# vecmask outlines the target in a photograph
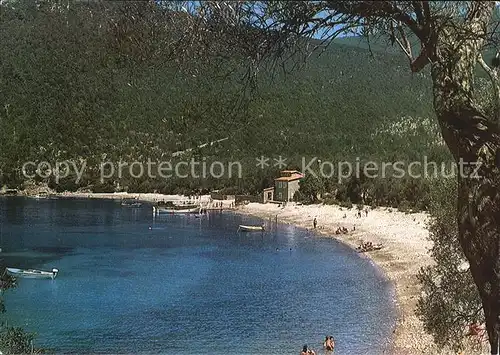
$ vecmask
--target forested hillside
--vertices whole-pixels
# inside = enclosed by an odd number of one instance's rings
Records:
[[[255,168],[255,157],[286,157],[290,166],[300,167],[301,157],[318,157],[323,160],[412,160],[428,156],[429,160],[448,161],[449,155],[441,144],[433,114],[428,74],[411,74],[406,59],[395,51],[385,51],[382,44],[372,52],[351,38],[338,40],[317,53],[299,70],[286,75],[277,69],[273,75],[261,73],[256,91],[243,95],[244,81],[242,77],[245,64],[236,58],[226,58],[206,63],[193,57],[191,62],[177,60],[171,44],[178,14],[166,11],[150,13],[146,11],[139,17],[134,17],[117,5],[97,9],[86,3],[75,4],[70,8],[38,7],[25,2],[0,4],[0,124],[0,151],[1,185],[19,187],[25,180],[20,170],[25,161],[87,161],[85,178],[75,184],[72,176],[55,184],[52,178],[46,179],[58,190],[75,190],[86,186],[98,191],[112,191],[118,186],[140,192],[156,190],[166,192],[183,191],[198,188],[230,188],[238,192],[255,193],[272,182],[276,168],[262,170]],[[193,150],[176,158],[187,160],[191,158],[243,162],[245,167],[243,179],[145,179],[111,178],[103,183],[99,182],[97,167],[102,161],[169,161],[173,153],[228,137],[225,141]]]

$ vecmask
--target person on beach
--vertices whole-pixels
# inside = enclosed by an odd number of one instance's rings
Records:
[[[313,221],[313,226],[315,230],[317,226],[317,218],[315,217]]]

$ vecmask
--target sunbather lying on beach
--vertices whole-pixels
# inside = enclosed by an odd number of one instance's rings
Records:
[[[364,252],[376,250],[379,250],[383,248],[383,245],[381,244],[374,244],[371,242],[367,242],[361,241],[360,244],[360,246],[355,249],[359,252]]]
[[[335,230],[335,234],[346,234],[348,233],[348,229],[344,227],[338,227],[336,231]]]
[[[486,337],[486,328],[484,324],[474,323],[473,323],[469,325],[468,334],[467,332],[466,336],[474,336],[478,338],[478,339],[482,339]]]

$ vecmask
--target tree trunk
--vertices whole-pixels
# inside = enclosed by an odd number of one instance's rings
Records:
[[[460,69],[455,67],[453,76],[448,76],[448,81],[443,79],[442,69],[436,64],[433,68],[433,76],[435,83],[434,91],[436,111],[444,139],[451,151],[458,166],[458,209],[459,239],[464,252],[470,264],[470,269],[481,298],[486,319],[486,326],[493,355],[497,353],[498,333],[500,329],[500,174],[499,168],[500,154],[500,136],[497,124],[483,115],[475,106],[469,90],[465,90],[457,78]]]
[[[497,354],[500,326],[500,168],[500,134],[497,123],[492,119],[485,117],[474,102],[473,85],[478,56],[481,52],[487,25],[490,19],[494,5],[484,2],[478,2],[475,14],[458,32],[452,28],[443,30],[436,39],[432,57],[432,74],[434,94],[434,105],[444,140],[451,151],[458,166],[458,200],[457,213],[460,243],[465,255],[469,262],[472,275],[481,299],[486,321],[486,327],[492,354]],[[463,39],[464,29],[476,36]]]
[[[490,123],[491,127],[486,128],[487,137],[482,137],[477,143],[477,136],[481,137],[474,124],[466,128],[461,127],[462,134],[457,137],[455,146],[460,147],[457,163],[464,168],[458,170],[458,209],[459,239],[463,250],[469,262],[472,275],[478,289],[486,319],[486,325],[492,354],[497,354],[498,333],[500,329],[500,232],[500,172],[497,166],[496,157],[500,147],[500,140],[497,132],[491,134],[487,131],[496,131],[496,125]],[[461,121],[474,122],[478,117],[465,112],[459,116],[455,115],[455,121]],[[445,119],[441,115],[440,120]]]
[[[499,188],[500,174],[496,165],[487,154],[478,153],[477,161],[485,166],[479,169],[480,178],[459,176],[458,216],[459,220],[459,234],[461,245],[470,264],[470,269],[480,295],[486,320],[486,325],[492,354],[497,354],[498,342],[498,332],[500,328],[500,271],[499,248],[500,203]],[[493,142],[484,142],[489,144],[497,150],[499,146],[498,139]]]

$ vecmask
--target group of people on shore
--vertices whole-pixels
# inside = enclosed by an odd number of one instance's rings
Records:
[[[324,350],[328,352],[332,352],[334,350],[335,346],[335,342],[333,336],[326,336],[323,345]],[[315,350],[311,349],[305,344],[300,354],[301,355],[316,355]]]
[[[371,241],[365,242],[361,240],[360,243],[360,245],[355,249],[359,252],[366,252],[370,251],[379,250],[383,248],[383,245],[381,244],[373,244]]]
[[[348,234],[348,232],[349,232],[347,228],[343,226],[339,226],[335,231],[335,234]],[[314,217],[313,222],[313,228],[316,229],[318,224],[317,219],[318,218]],[[353,228],[353,232],[355,229],[355,225]],[[276,217],[277,219],[277,216]]]
[[[366,208],[362,211],[363,210],[358,210],[356,214],[356,218],[361,218],[364,213],[365,217],[369,216],[368,215],[368,208]]]
[[[339,226],[335,232],[335,234],[346,234],[348,233],[348,229],[342,226],[342,227]]]
[[[235,203],[233,202],[229,203],[229,206],[227,203],[225,207],[224,204],[222,201],[215,201],[211,200],[210,203],[211,208],[221,208],[219,209],[226,208],[231,208],[231,209],[235,208]]]

